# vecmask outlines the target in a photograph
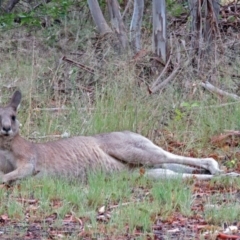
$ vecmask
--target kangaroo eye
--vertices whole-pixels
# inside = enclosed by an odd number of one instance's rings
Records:
[[[15,121],[16,120],[16,116],[12,115],[11,117],[12,121]]]

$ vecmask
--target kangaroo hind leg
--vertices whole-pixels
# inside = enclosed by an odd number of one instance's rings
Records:
[[[138,134],[132,133],[126,133],[126,139],[120,143],[122,144],[117,143],[116,147],[110,149],[109,154],[115,158],[120,160],[129,164],[149,166],[149,167],[153,166],[157,166],[164,164],[175,164],[188,165],[202,168],[208,170],[212,174],[217,174],[223,172],[219,168],[218,163],[214,159],[210,158],[197,158],[187,157],[176,155],[164,150],[156,145],[148,139]]]

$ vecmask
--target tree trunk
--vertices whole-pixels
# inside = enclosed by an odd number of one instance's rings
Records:
[[[100,35],[105,35],[107,33],[111,33],[112,31],[110,27],[108,25],[103,15],[97,0],[88,0],[88,3],[92,17],[96,26],[97,26],[97,29]]]
[[[128,40],[124,25],[119,9],[120,9],[120,7],[117,0],[107,0],[107,3],[110,16],[111,20],[112,27],[117,35],[123,49],[127,49],[128,45]]]
[[[200,31],[196,29],[200,29],[199,23],[200,25],[200,21],[198,21],[198,6],[199,0],[189,0],[188,2],[190,10],[191,22],[190,28],[191,38],[191,44],[192,52],[193,54],[196,50],[197,52],[198,41],[200,41]]]
[[[153,0],[152,8],[153,10],[153,50],[165,63],[167,60],[167,43],[166,24],[166,5],[165,0]]]
[[[20,0],[10,0],[8,3],[6,10],[6,12],[10,13],[14,7]]]
[[[142,21],[144,6],[144,0],[134,0],[134,8],[133,15],[130,28],[130,40],[135,53],[136,53],[141,50],[141,29]]]
[[[188,2],[189,4],[191,20],[191,24],[190,28],[191,34],[191,49],[192,47],[191,55],[193,59],[196,55],[201,58],[207,54],[209,55],[213,41],[219,33],[218,25],[219,7],[218,0],[189,0]]]
[[[203,33],[203,37],[204,41],[208,46],[207,52],[208,51],[210,50],[210,46],[213,40],[218,34],[218,22],[219,9],[219,5],[217,4],[217,0],[205,0],[204,8],[205,6],[206,22],[202,25],[204,26]],[[217,10],[218,12],[216,12]]]

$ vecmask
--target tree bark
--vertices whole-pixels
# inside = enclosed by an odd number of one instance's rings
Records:
[[[136,53],[141,50],[141,31],[142,21],[144,6],[144,0],[134,0],[134,8],[133,15],[130,27],[130,40],[135,53]]]
[[[219,33],[218,25],[219,7],[218,0],[188,0],[190,10],[191,22],[190,30],[191,36],[191,43],[192,51],[191,56],[194,57],[196,53],[200,59],[205,53],[208,54],[211,50],[211,45],[214,39]]]
[[[10,0],[8,3],[6,10],[6,12],[10,13],[15,6],[20,0]]]
[[[111,33],[112,31],[110,27],[108,25],[103,15],[97,0],[88,0],[87,3],[88,1],[89,8],[94,22],[97,27],[97,29],[100,35],[105,35],[107,33]]]
[[[210,46],[213,40],[218,34],[218,21],[219,9],[219,5],[217,4],[217,0],[206,0],[204,8],[205,6],[206,22],[202,25],[204,25],[203,34],[203,38],[204,40],[208,45],[207,51],[210,50]]]
[[[119,40],[123,49],[127,49],[128,45],[128,40],[124,25],[119,9],[120,9],[120,7],[117,0],[107,0],[107,3],[110,16],[111,20],[112,28],[113,28],[115,33],[116,33]]]
[[[153,0],[152,8],[153,10],[153,50],[166,64],[167,58],[167,42],[166,23],[166,5],[165,0]]]

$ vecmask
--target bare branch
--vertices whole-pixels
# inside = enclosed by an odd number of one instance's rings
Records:
[[[225,96],[231,98],[235,100],[240,100],[240,97],[237,95],[230,93],[224,91],[214,86],[210,83],[207,81],[205,82],[201,82],[200,85],[209,91],[218,95],[222,97]]]
[[[165,85],[171,81],[175,76],[179,70],[180,69],[180,65],[178,65],[170,75],[162,82],[160,82],[160,78],[159,76],[154,85],[154,88],[148,90],[152,93],[154,93],[158,91],[164,87],[165,87]]]

